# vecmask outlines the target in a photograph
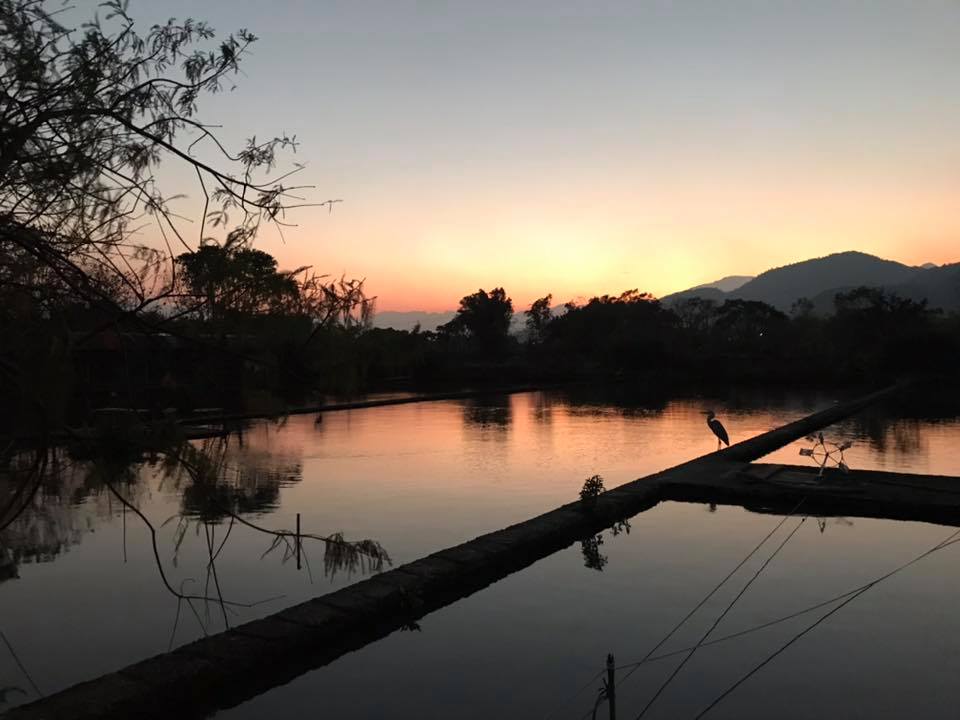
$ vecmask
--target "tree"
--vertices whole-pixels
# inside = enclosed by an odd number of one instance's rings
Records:
[[[293,278],[298,278],[298,291],[296,311],[310,318],[315,323],[315,330],[337,326],[351,330],[364,330],[371,328],[376,306],[376,297],[367,297],[364,286],[365,279],[348,279],[344,276],[336,280],[325,280],[329,276],[312,274],[309,268],[301,268],[292,273]]]
[[[555,357],[562,358],[562,362],[615,372],[632,372],[639,368],[651,366],[661,362],[666,348],[672,344],[673,329],[676,319],[674,315],[665,311],[652,295],[631,288],[617,296],[604,295],[591,298],[585,305],[566,303],[567,311],[550,323],[544,341]]]
[[[717,310],[717,318],[713,328],[717,349],[725,349],[737,356],[758,355],[782,348],[788,324],[788,316],[764,302],[735,299],[725,301]]]
[[[478,292],[463,297],[460,301],[456,316],[452,320],[438,328],[438,332],[446,336],[460,336],[468,338],[479,351],[490,354],[496,354],[504,349],[508,341],[510,325],[513,314],[512,300],[507,296],[503,287],[493,289],[489,294],[481,288]]]
[[[280,149],[295,147],[295,139],[282,135],[262,141],[251,139],[235,153],[228,150],[197,114],[200,97],[223,91],[256,38],[244,29],[217,42],[213,30],[204,22],[171,20],[140,35],[122,0],[104,2],[105,19],[95,18],[77,30],[59,24],[59,12],[43,0],[0,0],[0,197],[0,274],[12,275],[32,262],[44,284],[30,284],[39,302],[50,302],[61,295],[127,318],[170,296],[175,272],[173,245],[191,252],[211,227],[235,224],[238,239],[249,242],[263,223],[282,219],[286,210],[302,202],[293,199],[287,173],[270,179]],[[203,208],[195,225],[200,231],[191,243],[170,204],[180,195],[164,193],[154,172],[162,160],[178,163],[196,177]],[[134,232],[149,226],[164,243],[165,251],[134,240]],[[201,160],[199,153],[220,157],[220,162]]]
[[[211,244],[202,245],[196,252],[183,254],[177,257],[183,283],[191,299],[198,299],[196,306],[208,319],[221,320],[229,314],[250,315],[267,313],[278,314],[298,306],[300,288],[295,278],[289,273],[278,272],[276,259],[264,251],[246,247]]]
[[[838,355],[838,361],[854,372],[866,367],[901,371],[920,366],[928,359],[936,355],[931,344],[936,338],[931,329],[935,313],[928,309],[926,300],[918,302],[875,287],[860,287],[836,295],[834,299],[836,313],[830,322],[829,331],[831,346]]]
[[[263,223],[282,224],[287,210],[304,205],[299,188],[288,184],[292,171],[273,175],[280,150],[296,148],[296,139],[283,134],[264,140],[251,139],[231,152],[198,114],[200,98],[227,89],[256,38],[245,29],[219,40],[205,22],[168,20],[140,35],[127,12],[127,0],[104,0],[102,13],[75,30],[62,25],[63,4],[39,0],[0,0],[0,282],[4,282],[2,301],[16,299],[1,316],[5,324],[18,319],[8,314],[10,306],[34,325],[67,318],[77,304],[96,309],[111,325],[126,321],[153,332],[160,321],[147,322],[144,312],[170,298],[178,285],[177,270],[184,269],[215,304],[240,304],[244,310],[262,309],[264,298],[290,294],[290,276],[278,272],[271,256],[248,249]],[[179,164],[187,177],[195,177],[200,209],[194,218],[195,236],[188,237],[173,203],[183,196],[163,190],[155,172],[162,161]],[[320,538],[331,555],[382,563],[386,556],[375,542],[349,543],[338,534]],[[201,448],[172,442],[170,447],[150,448],[151,456],[161,452],[173,462],[202,469],[212,466]],[[10,332],[0,355],[0,381],[23,390],[17,371],[34,367],[20,352],[18,369],[7,360]],[[144,520],[155,540],[155,531],[147,517],[107,480],[111,493]],[[42,448],[28,480],[44,481],[47,448]],[[231,229],[224,247],[207,242],[210,229]],[[209,473],[191,471],[194,487],[203,488]],[[180,599],[188,599],[168,584],[157,554],[158,569],[166,587]],[[155,235],[157,246],[136,239],[148,230]],[[43,436],[48,429],[50,412],[41,407]],[[45,404],[34,387],[29,387],[35,405]],[[286,543],[291,533],[267,531]],[[111,461],[105,478],[119,474]],[[141,457],[144,447],[123,448]],[[15,494],[32,497],[23,484]],[[117,439],[104,432],[106,445]]]
[[[553,318],[551,307],[552,294],[547,295],[534,301],[529,310],[525,311],[526,319],[526,325],[529,334],[528,338],[531,343],[539,342],[542,338],[546,328],[549,323]]]
[[[813,301],[806,297],[801,297],[792,303],[790,311],[790,316],[795,319],[801,319],[805,320],[813,316],[815,310],[815,306]]]
[[[673,305],[672,310],[679,320],[681,327],[690,332],[700,335],[706,334],[716,319],[717,304],[714,300],[697,297],[690,297],[676,301]]]

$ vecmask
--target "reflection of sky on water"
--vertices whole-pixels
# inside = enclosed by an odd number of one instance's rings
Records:
[[[305,532],[378,539],[399,563],[539,513],[576,498],[584,478],[599,473],[610,488],[714,449],[701,411],[709,406],[720,414],[735,443],[834,402],[830,396],[731,394],[726,401],[623,399],[579,389],[568,393],[538,393],[387,407],[289,418],[281,423],[259,422],[226,444],[227,468],[218,484],[218,498],[257,523],[273,529],[292,529],[298,512]],[[146,528],[81,466],[63,469],[58,481],[45,483],[32,508],[0,535],[4,550],[0,602],[7,636],[43,690],[49,692],[167,649],[178,602],[160,586]],[[654,617],[697,594],[687,562],[722,563],[772,520],[725,508],[711,515],[702,507],[666,506],[634,519],[631,535],[605,539],[597,550],[608,559],[597,588],[610,581],[631,589],[637,552],[662,572],[658,583],[675,584],[676,598],[643,609]],[[197,593],[206,582],[208,532],[219,545],[229,526],[194,496],[189,477],[147,465],[125,491],[157,527],[160,557],[173,585]],[[324,579],[321,548],[307,545],[312,578],[275,552],[263,557],[271,538],[237,525],[216,562],[225,597],[245,603],[284,596],[253,608],[236,608],[231,624],[265,614],[355,580],[342,574]],[[960,474],[960,461],[953,454],[960,435],[958,419],[889,421],[882,410],[827,429],[828,438],[855,440],[847,458],[852,467]],[[510,598],[505,607],[519,605],[553,616],[540,606],[567,583],[576,588],[582,576],[590,578],[578,546],[543,562],[558,569],[545,593],[528,583],[542,563],[500,585],[543,597]],[[890,532],[913,526],[855,520],[853,530],[830,520],[817,551],[842,540],[839,556],[853,543],[859,555],[883,558],[902,540]],[[561,679],[580,664],[582,637],[569,648],[546,683]],[[183,607],[173,644],[199,636],[200,626]],[[590,611],[629,621],[633,601],[626,594],[615,611],[589,600]],[[0,653],[0,682],[23,685],[22,677],[11,658]],[[770,456],[778,462],[800,463],[797,443]],[[199,608],[211,631],[223,626],[217,607]],[[493,589],[456,606],[488,608]],[[818,588],[818,560],[811,556],[809,584]],[[582,621],[557,617],[559,629]],[[163,522],[182,513],[188,522],[184,533],[181,521]],[[481,658],[483,653],[474,647],[462,652]],[[447,693],[467,692],[454,682]],[[539,635],[516,642],[545,642]]]
[[[590,711],[600,680],[594,681],[574,701],[570,698],[600,670],[609,651],[621,665],[639,660],[780,520],[735,508],[669,503],[632,518],[630,534],[605,535],[600,550],[607,559],[602,572],[586,568],[579,543],[420,621],[421,633],[399,632],[216,717],[231,720],[303,715],[320,706],[332,717],[368,718],[391,717],[459,718],[532,717],[579,718]],[[960,582],[954,571],[959,545],[927,559],[858,599],[771,663],[707,717],[723,718],[900,717],[953,718],[958,697],[954,678],[960,667],[956,644],[960,621],[954,610]],[[722,637],[798,611],[872,580],[943,539],[950,530],[932,525],[854,519],[852,525],[830,519],[823,533],[810,517],[719,626],[714,637]],[[813,613],[758,632],[701,649],[645,718],[692,718],[727,687],[819,616]],[[798,521],[787,522],[766,547],[663,648],[666,653],[693,645]],[[680,660],[676,656],[643,666],[618,689],[618,717],[633,718]]]

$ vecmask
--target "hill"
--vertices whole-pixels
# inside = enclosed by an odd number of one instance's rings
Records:
[[[768,270],[729,294],[729,298],[762,301],[788,313],[795,300],[802,297],[813,298],[823,293],[861,286],[886,287],[899,285],[926,271],[859,252],[850,251],[800,262]]]
[[[438,312],[414,311],[384,311],[375,313],[373,325],[378,328],[393,328],[399,330],[413,330],[418,323],[422,331],[435,331],[437,327],[450,321],[455,315],[454,311]]]
[[[724,291],[715,284],[700,286],[666,296],[662,301],[668,305],[694,296],[720,303],[727,299],[757,300],[772,305],[785,312],[789,312],[794,302],[802,297],[812,300],[816,313],[830,313],[833,309],[833,299],[836,294],[860,286],[879,287],[917,301],[926,299],[931,307],[951,311],[960,311],[960,263],[940,266],[929,263],[919,267],[914,267],[859,252],[849,251],[791,264],[769,270],[749,280],[731,291]]]
[[[931,263],[915,267],[855,251],[847,251],[767,270],[756,277],[734,275],[665,296],[660,300],[667,306],[686,299],[697,297],[721,303],[728,299],[758,300],[789,313],[794,302],[801,298],[809,298],[814,304],[815,312],[825,314],[832,312],[834,295],[859,286],[879,287],[904,297],[919,301],[926,299],[930,307],[960,313],[960,263],[939,266]],[[374,326],[411,330],[418,323],[425,332],[453,319],[455,312],[386,311],[376,314]],[[517,310],[510,330],[515,333],[523,332],[523,310]],[[555,314],[563,313],[563,306],[553,308]]]

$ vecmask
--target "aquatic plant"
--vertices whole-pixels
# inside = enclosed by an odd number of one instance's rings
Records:
[[[594,475],[584,481],[583,485],[580,491],[580,498],[583,508],[588,511],[592,511],[596,504],[596,500],[605,490],[602,477],[599,475]]]

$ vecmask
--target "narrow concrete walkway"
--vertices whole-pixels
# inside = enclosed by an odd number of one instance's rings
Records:
[[[960,477],[941,476],[854,470],[845,473],[833,467],[819,477],[817,468],[806,466],[749,464],[729,469],[714,485],[666,482],[660,485],[659,495],[660,501],[672,501],[737,505],[756,513],[789,514],[797,507],[796,514],[823,517],[853,517],[926,522],[960,527]]]
[[[659,503],[666,487],[704,493],[726,484],[746,486],[741,474],[749,462],[850,415],[896,391],[894,387],[832,407],[719,452],[707,455],[604,493],[590,511],[576,501],[529,520],[452,547],[332,593],[192,643],[7,712],[4,717],[13,720],[80,720],[98,718],[204,718],[216,710],[234,706],[363,646],[613,524]]]

